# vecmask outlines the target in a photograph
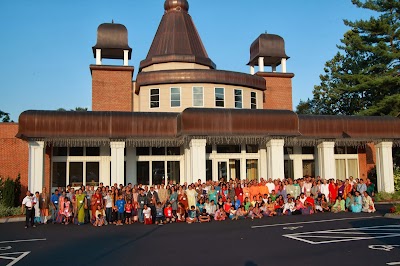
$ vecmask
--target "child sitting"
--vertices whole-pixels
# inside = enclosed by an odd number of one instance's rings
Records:
[[[240,206],[238,210],[236,212],[236,220],[238,220],[245,219],[247,212],[245,210],[244,206]]]
[[[223,208],[224,207],[220,207],[215,213],[214,219],[217,221],[224,221],[226,218],[226,214]]]
[[[199,221],[200,223],[209,222],[211,221],[210,215],[207,214],[206,209],[203,209],[203,210],[199,217]]]
[[[188,217],[186,218],[186,222],[190,224],[198,221],[196,215],[197,217],[197,213],[195,209],[195,206],[191,206],[191,210],[188,211]]]
[[[165,208],[164,209],[164,213],[165,221],[166,223],[170,223],[175,222],[175,217],[174,217],[171,203],[168,203],[167,207]]]
[[[230,210],[229,211],[229,219],[234,220],[236,220],[236,211],[234,206],[231,206]]]
[[[100,205],[98,205],[97,207],[96,214],[95,212],[96,219],[93,224],[93,226],[100,227],[104,225],[105,225],[105,212],[103,208],[102,210]]]
[[[149,207],[145,204],[143,210],[144,220],[144,224],[147,225],[151,225],[152,223],[152,221],[151,208]]]

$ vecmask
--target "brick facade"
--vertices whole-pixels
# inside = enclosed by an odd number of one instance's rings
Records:
[[[133,94],[132,81],[134,68],[127,66],[114,66],[92,65],[90,67],[92,75],[92,111],[125,111],[129,112],[133,111]]]
[[[263,72],[259,72],[255,74],[262,77],[266,80],[267,89],[264,94],[264,103],[263,108],[266,109],[284,110],[288,110],[293,111],[292,94],[292,79],[295,75],[291,73],[281,73]]]
[[[24,195],[28,187],[28,177],[29,155],[29,146],[27,142],[15,137],[18,132],[18,123],[0,123],[0,177],[5,178],[9,177],[15,179],[19,173],[21,177],[22,195]],[[44,161],[44,185],[48,190],[50,189],[51,157],[51,148],[47,146]]]
[[[0,123],[0,176],[3,178],[11,177],[9,178],[15,179],[20,173],[21,179],[22,189],[22,193],[25,194],[28,184],[28,171],[29,155],[28,144],[24,141],[15,137],[18,132],[18,123]]]
[[[365,146],[365,148],[359,148],[358,151],[359,172],[359,177],[364,179],[368,178],[368,175],[371,170],[375,168],[376,157],[375,146],[373,143],[370,143]]]

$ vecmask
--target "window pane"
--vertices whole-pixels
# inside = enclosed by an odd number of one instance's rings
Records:
[[[341,146],[339,147],[335,146],[334,149],[335,154],[346,154],[346,147]]]
[[[235,102],[235,108],[242,108],[242,102]]]
[[[256,159],[250,159],[246,160],[246,177],[247,181],[255,180],[258,181],[258,160]]]
[[[99,184],[99,162],[87,162],[86,165],[86,185],[94,186],[98,186]]]
[[[358,168],[358,160],[356,159],[349,159],[347,160],[348,162],[348,175],[350,176],[354,176],[352,177],[357,178],[359,177]]]
[[[136,150],[136,154],[137,156],[142,155],[150,155],[150,149],[147,147],[137,147]]]
[[[157,95],[153,96],[151,96],[151,101],[159,101],[159,96]]]
[[[159,147],[161,148],[152,148],[152,155],[165,155],[165,148],[163,147]]]
[[[220,94],[224,95],[224,88],[215,88],[215,92],[216,94]]]
[[[171,94],[180,94],[180,89],[178,88],[171,88]]]
[[[302,147],[302,154],[314,154],[314,147]]]
[[[212,153],[212,145],[206,145],[206,153]]]
[[[167,170],[168,176],[168,182],[171,181],[175,184],[180,184],[180,162],[178,161],[169,161],[168,163],[167,161],[167,166],[168,172]]]
[[[306,175],[315,177],[315,162],[312,160],[303,160],[303,176],[307,176]]]
[[[79,187],[83,185],[83,162],[70,162],[69,167],[69,184],[73,187]]]
[[[284,162],[284,166],[285,178],[294,178],[294,171],[293,164],[293,160],[285,160]]]
[[[55,162],[54,161],[53,166],[52,186],[53,187],[60,187],[65,188],[66,186],[66,162]]]
[[[98,147],[86,147],[86,156],[100,156],[100,148]]]
[[[218,145],[217,148],[217,153],[241,153],[241,147],[238,145]]]
[[[171,100],[174,101],[180,101],[180,94],[171,94]]]
[[[206,178],[207,182],[208,180],[212,180],[212,160],[206,160]]]
[[[195,97],[193,104],[195,107],[202,107],[203,105],[203,99],[201,96],[201,99],[196,99]]]
[[[164,181],[165,171],[165,166],[163,161],[153,161],[152,164],[152,183],[153,185],[157,185],[162,184],[165,180]]]
[[[167,147],[167,155],[180,155],[180,147]]]
[[[255,92],[251,92],[251,109],[257,109],[257,94]]]
[[[53,147],[53,156],[67,156],[67,147]]]
[[[159,106],[159,89],[151,89],[150,92],[150,108],[158,108]]]
[[[171,101],[171,107],[180,107],[180,101]]]
[[[222,101],[216,101],[216,106],[219,107],[224,107],[224,102]]]
[[[203,87],[193,87],[193,93],[198,94],[203,94]]]
[[[241,98],[242,92],[241,90],[236,90],[234,91],[235,95],[236,96],[240,96]]]
[[[345,159],[337,159],[335,160],[336,168],[336,178],[340,180],[345,180],[346,176]],[[333,176],[332,178],[334,178]]]
[[[222,177],[226,182],[227,180],[227,162],[218,162],[218,180],[221,180]]]
[[[83,156],[83,147],[70,147],[69,155],[72,156]]]
[[[159,89],[151,89],[151,95],[158,95],[159,93]]]
[[[246,145],[246,153],[258,153],[258,145]]]
[[[149,185],[149,172],[150,174],[149,167],[149,162],[137,162],[137,180],[138,184],[147,185]]]
[[[158,108],[159,106],[159,102],[151,102],[151,103],[150,107],[153,108]]]

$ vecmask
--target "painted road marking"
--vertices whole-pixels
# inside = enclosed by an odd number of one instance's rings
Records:
[[[316,231],[307,232],[290,234],[282,235],[285,237],[296,240],[315,245],[333,243],[354,241],[372,239],[391,238],[396,237],[400,237],[400,225],[387,225],[383,226],[376,226],[370,227],[352,228],[336,229],[332,230]]]
[[[306,224],[320,223],[329,222],[339,221],[352,220],[372,219],[375,218],[385,218],[382,216],[373,216],[369,217],[365,217],[349,218],[332,219],[326,220],[321,220],[311,221],[301,222],[291,223],[275,224],[267,225],[253,226],[250,228],[254,229],[268,227],[285,226],[289,225]]]
[[[387,263],[387,265],[400,265],[400,262],[389,262],[391,263]]]
[[[41,241],[45,241],[47,239],[45,238],[41,239],[32,239],[18,240],[2,241],[0,241],[0,244],[11,243],[29,242]]]
[[[9,266],[16,264],[16,263],[21,260],[31,252],[29,251],[25,251],[27,252],[20,252],[6,253],[0,254],[0,261],[1,259],[6,260],[11,260],[11,262],[6,265]]]
[[[300,228],[303,228],[303,226],[298,226],[296,227],[284,227],[283,230],[292,230],[290,231],[296,230]]]
[[[3,251],[8,250],[12,248],[11,246],[7,246],[5,247],[0,247],[0,251]]]
[[[389,252],[394,249],[394,248],[400,246],[398,245],[369,245],[368,248],[375,250],[385,251]]]

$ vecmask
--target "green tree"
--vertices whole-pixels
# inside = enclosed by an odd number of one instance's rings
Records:
[[[83,112],[89,111],[88,110],[88,108],[84,107],[77,107],[74,109],[70,109],[70,111]],[[68,111],[64,108],[58,108],[57,111]]]
[[[358,7],[374,11],[378,14],[366,20],[349,21],[344,19],[344,24],[351,28],[344,36],[338,47],[340,51],[330,60],[325,65],[324,74],[320,76],[321,83],[313,89],[313,98],[305,102],[301,101],[297,108],[298,113],[358,115],[388,115],[397,116],[400,112],[400,2],[396,0],[351,0]]]
[[[2,111],[0,109],[0,118],[1,122],[12,122],[10,118],[10,114]]]

